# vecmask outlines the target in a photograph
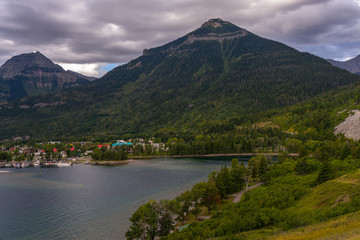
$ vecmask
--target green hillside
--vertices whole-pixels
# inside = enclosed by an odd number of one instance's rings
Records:
[[[230,130],[236,125],[249,121],[253,116],[266,110],[292,105],[311,98],[329,90],[358,83],[360,77],[334,67],[325,60],[307,53],[302,53],[283,44],[262,38],[230,23],[217,19],[212,19],[196,30],[166,45],[144,51],[143,55],[132,61],[111,71],[102,78],[87,85],[40,97],[31,97],[11,102],[0,109],[0,137],[5,138],[13,136],[50,137],[82,136],[111,134],[118,135],[129,133],[153,133],[161,129],[169,129],[179,132],[189,131],[193,133],[207,131],[217,124],[227,124]]]
[[[296,221],[298,225],[310,225],[305,227],[296,228],[292,230],[284,231],[278,228],[272,229],[265,229],[246,232],[233,237],[236,239],[275,239],[280,240],[285,239],[294,240],[317,239],[359,239],[360,235],[360,211],[343,215],[343,213],[351,212],[359,208],[360,200],[360,171],[358,170],[351,173],[325,183],[314,188],[310,193],[300,200],[293,206],[286,210],[290,215]]]
[[[279,229],[265,229],[249,231],[244,233],[226,237],[220,237],[215,239],[220,240],[245,240],[249,239],[256,240],[310,240],[308,239],[316,240],[343,239],[352,240],[356,240],[360,238],[360,211],[344,215],[336,218],[336,219],[314,224],[305,227],[301,227],[286,231],[283,231]]]
[[[360,97],[360,90],[358,87],[351,86],[327,92],[302,103],[276,111],[270,111],[262,115],[265,119],[272,122],[272,124],[279,126],[282,130],[296,135],[300,139],[304,141],[308,139],[321,140],[335,140],[334,128],[343,121],[350,115],[352,110],[357,110]]]
[[[163,238],[166,239],[258,239],[292,239],[306,239],[299,232],[307,232],[309,239],[316,239],[317,234],[325,236],[345,236],[351,233],[360,233],[356,230],[358,215],[360,208],[360,171],[356,170],[333,180],[327,181],[314,187],[318,181],[318,171],[305,175],[299,174],[297,165],[299,161],[288,159],[283,163],[272,165],[266,175],[266,185],[249,191],[241,202],[234,204],[230,204],[217,213],[209,220],[193,223],[183,230],[169,235]],[[335,223],[349,223],[349,227],[339,226]],[[325,227],[319,232],[315,231],[321,226]],[[353,215],[345,215],[350,213],[356,213]],[[326,221],[327,223],[318,224]],[[304,228],[298,227],[309,226]]]
[[[355,212],[357,213],[348,214],[340,217],[334,220],[322,223],[315,224],[305,227],[300,228],[290,231],[282,233],[276,234],[265,239],[277,240],[306,240],[311,239],[315,240],[326,239],[340,239],[355,240],[360,239],[360,212]],[[263,239],[263,237],[258,239]],[[256,239],[255,237],[251,239]]]
[[[328,181],[319,186],[314,188],[311,193],[286,210],[289,214],[289,218],[293,219],[294,224],[301,226],[302,225],[307,225],[333,218],[334,216],[338,216],[351,211],[352,208],[356,210],[360,205],[360,171],[358,170],[354,172],[333,180]]]

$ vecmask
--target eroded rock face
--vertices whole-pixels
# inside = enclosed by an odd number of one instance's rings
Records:
[[[211,19],[203,24],[198,28],[182,37],[161,47],[143,50],[143,56],[150,56],[159,52],[166,54],[171,53],[176,53],[180,48],[185,48],[189,45],[197,41],[217,41],[222,42],[225,40],[230,40],[244,37],[252,33],[246,30],[235,25],[230,22],[221,20],[223,19],[215,18],[217,19]]]
[[[211,19],[201,25],[201,28],[209,26],[216,28],[224,26],[222,25],[224,24],[230,24],[230,22],[224,21],[223,20],[219,18],[214,18],[216,19]]]
[[[54,63],[39,52],[31,53],[18,55],[13,57],[4,63],[0,68],[0,92],[3,99],[13,99],[27,96],[53,92],[66,88],[83,84],[89,82],[89,80],[65,71],[62,67]]]
[[[359,140],[360,138],[360,112],[359,110],[355,110],[351,112],[351,113],[344,121],[337,126],[336,125],[334,133],[337,134],[341,133],[344,134],[345,137],[350,138],[355,140]]]

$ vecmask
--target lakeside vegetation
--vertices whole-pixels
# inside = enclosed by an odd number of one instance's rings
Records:
[[[205,239],[209,238],[230,239],[246,239],[249,230],[264,229],[266,233],[257,232],[259,239],[263,239],[269,232],[273,234],[333,219],[339,216],[360,210],[360,194],[357,184],[350,184],[360,182],[360,177],[357,170],[360,166],[360,143],[351,139],[347,139],[341,135],[335,136],[332,128],[348,115],[342,111],[351,99],[356,100],[357,96],[350,96],[341,92],[332,94],[339,100],[334,102],[317,99],[302,105],[291,107],[289,112],[277,114],[264,126],[243,127],[229,131],[223,129],[223,134],[199,137],[192,140],[175,142],[173,150],[176,153],[186,153],[203,151],[207,152],[213,148],[215,136],[223,136],[221,148],[232,151],[238,146],[253,146],[253,151],[273,152],[280,151],[279,161],[272,165],[250,161],[247,168],[251,173],[251,179],[265,181],[265,185],[246,194],[242,202],[235,204],[230,204],[213,215],[210,220],[192,223],[185,229],[166,236],[164,239]],[[346,183],[339,180],[332,180],[354,170],[352,175],[345,175],[344,179],[353,179]],[[218,189],[218,199],[228,196]],[[286,152],[298,153],[299,157],[290,157]],[[251,144],[247,145],[245,140],[249,140]],[[268,166],[261,170],[259,166]],[[209,178],[214,184],[214,179]]]
[[[256,233],[259,240],[291,229],[330,220],[342,215],[355,212],[360,210],[360,189],[357,183],[360,181],[359,160],[352,160],[350,165],[348,159],[344,160],[320,161],[313,157],[288,157],[283,155],[276,164],[269,165],[267,159],[263,156],[256,156],[251,159],[247,167],[233,160],[231,168],[224,167],[219,171],[210,174],[207,182],[199,183],[173,200],[151,201],[140,207],[133,215],[131,219],[132,225],[126,235],[127,239],[153,239],[157,237],[163,237],[162,239],[201,239],[215,238],[224,239],[246,239],[249,230],[264,229],[267,234]],[[232,193],[244,188],[247,176],[253,180],[262,180],[266,184],[246,193],[242,200],[238,203],[228,203],[219,208],[219,204]],[[208,213],[213,213],[211,219],[197,222],[200,207],[205,207]],[[170,232],[187,223],[189,218],[193,218],[189,225],[181,231],[177,230],[169,236]]]

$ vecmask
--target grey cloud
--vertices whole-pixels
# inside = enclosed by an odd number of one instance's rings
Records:
[[[261,36],[280,41],[302,50],[307,50],[323,57],[338,58],[350,52],[360,50],[349,43],[359,42],[360,32],[360,7],[356,6],[352,0],[292,0],[286,1],[264,0],[222,0],[174,0],[170,1],[158,0],[105,0],[101,1],[89,0],[80,2],[69,0],[29,0],[25,1],[3,0],[0,4],[0,44],[6,41],[6,46],[0,46],[0,64],[13,55],[31,51],[38,50],[56,62],[74,63],[127,62],[141,54],[143,49],[159,46],[177,38],[195,29],[210,18],[220,17]],[[360,52],[353,52],[354,57]]]

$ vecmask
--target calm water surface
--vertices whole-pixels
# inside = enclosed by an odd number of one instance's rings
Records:
[[[191,188],[195,183],[206,179],[208,174],[226,164],[230,166],[232,157],[218,157],[214,158],[195,158],[173,159],[138,160],[126,165],[114,167],[109,167],[82,165],[77,165],[65,168],[44,168],[10,169],[10,173],[0,173],[0,239],[124,239],[124,235],[130,224],[129,219],[138,206],[152,199],[172,199],[185,190]]]

